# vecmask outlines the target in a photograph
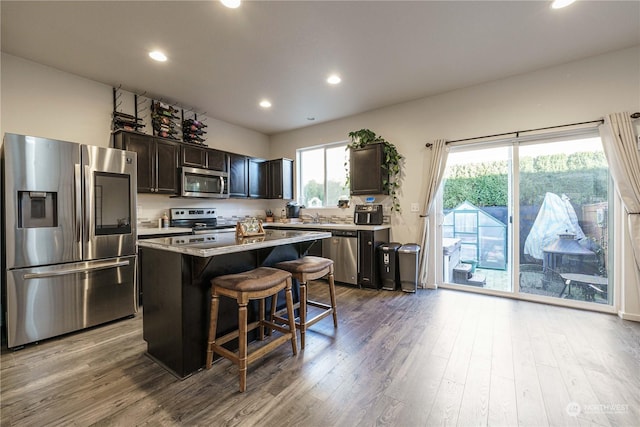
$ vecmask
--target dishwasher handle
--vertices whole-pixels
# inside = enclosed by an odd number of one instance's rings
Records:
[[[357,236],[357,231],[353,230],[331,230],[332,236],[335,237],[351,237],[356,238]]]

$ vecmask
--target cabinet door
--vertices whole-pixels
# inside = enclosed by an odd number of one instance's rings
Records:
[[[277,159],[269,161],[268,184],[269,182],[268,193],[268,197],[272,199],[293,199],[293,161],[289,159]]]
[[[229,153],[229,191],[230,197],[248,197],[249,190],[248,189],[248,179],[247,158],[246,156]]]
[[[358,285],[362,287],[378,289],[374,282],[375,254],[375,250],[374,233],[371,231],[358,231],[358,250],[359,254],[358,279]]]
[[[178,192],[178,166],[179,146],[175,143],[159,139],[155,139],[156,151],[156,193],[175,194]]]
[[[114,147],[120,149],[131,151],[137,153],[137,193],[148,193],[155,192],[155,188],[154,173],[156,160],[154,139],[151,136],[124,132],[119,132],[114,135]]]
[[[378,271],[377,248],[384,243],[389,243],[389,229],[385,229],[376,231],[362,230],[358,230],[358,255],[359,259],[358,274],[358,286],[376,289],[381,288],[381,284]]]
[[[254,198],[268,198],[268,168],[269,162],[263,159],[253,158],[249,158],[248,162],[249,168],[248,176],[249,182],[249,197]]]
[[[228,172],[228,158],[227,153],[217,150],[209,149],[206,150],[207,156],[207,168],[210,169],[219,171]]]
[[[182,145],[181,150],[180,165],[183,166],[198,168],[207,168],[207,151],[203,148]]]
[[[383,148],[382,144],[372,144],[358,149],[352,149],[350,153],[350,190],[352,195],[385,194],[383,187],[383,180],[388,178],[388,173],[382,170],[381,166],[383,162]]]

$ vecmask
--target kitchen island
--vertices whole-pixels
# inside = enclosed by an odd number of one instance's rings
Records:
[[[147,354],[179,378],[184,378],[203,368],[205,364],[210,302],[210,281],[213,277],[247,271],[260,266],[271,266],[281,261],[296,259],[305,255],[315,241],[331,237],[331,233],[309,231],[267,230],[264,235],[244,238],[237,238],[232,230],[207,234],[139,240],[140,277],[145,289],[143,311],[143,336],[147,344]],[[218,336],[237,328],[237,306],[235,301],[222,298],[219,311]],[[255,315],[257,305],[249,307],[250,322]],[[294,284],[294,300],[298,299],[298,285]],[[284,295],[277,300],[284,303]]]

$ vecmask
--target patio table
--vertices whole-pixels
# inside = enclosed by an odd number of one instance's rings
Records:
[[[601,293],[605,295],[607,294],[608,278],[600,276],[591,275],[574,273],[562,273],[560,274],[565,284],[559,295],[560,298],[568,287],[567,296],[571,296],[571,286],[572,282],[584,288],[585,290],[585,299],[591,297],[591,300],[594,300],[595,292]]]

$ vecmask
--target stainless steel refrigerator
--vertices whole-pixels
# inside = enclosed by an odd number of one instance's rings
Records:
[[[3,184],[3,266],[5,283],[3,307],[6,317],[8,347],[15,347],[132,315],[137,311],[136,282],[136,154],[131,152],[22,135],[5,134],[2,156]]]

